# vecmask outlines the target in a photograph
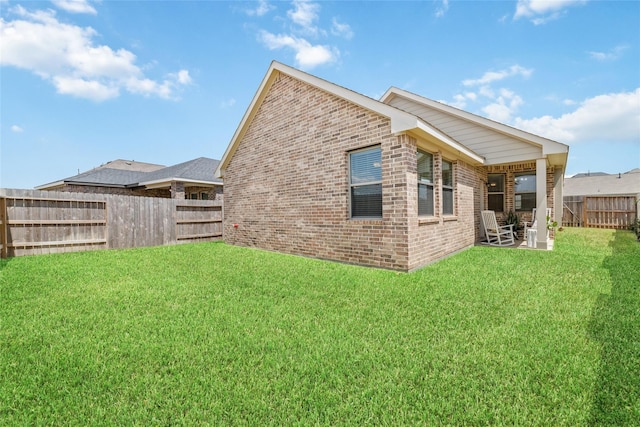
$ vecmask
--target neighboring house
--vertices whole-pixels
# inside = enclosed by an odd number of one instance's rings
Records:
[[[599,172],[593,173],[581,173],[569,178],[565,178],[564,185],[564,197],[589,196],[640,196],[640,168],[636,168],[625,173],[613,174],[608,174]]]
[[[186,199],[222,199],[223,187],[222,180],[214,177],[212,171],[217,168],[220,161],[208,158],[201,157],[196,159],[168,167],[160,165],[132,161],[118,160],[112,161],[86,172],[58,181],[36,187],[39,190],[46,190],[91,193],[100,193]]]
[[[610,228],[627,228],[640,217],[640,167],[624,173],[614,174],[607,174],[599,172],[578,174],[564,180],[564,217],[563,221],[566,225],[587,227]]]
[[[544,216],[547,207],[562,213],[562,182],[568,154],[567,146],[393,87],[378,101],[282,64],[273,61],[216,170],[216,176],[225,178],[224,238],[228,243],[345,262],[410,271],[473,245],[481,239],[480,211],[489,208],[502,218],[512,209],[526,217],[534,207]],[[545,233],[538,233],[537,248],[547,248]]]

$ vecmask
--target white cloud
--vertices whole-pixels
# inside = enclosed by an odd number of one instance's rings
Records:
[[[338,53],[330,47],[321,45],[312,45],[307,40],[288,35],[275,35],[265,31],[261,31],[258,38],[271,50],[287,47],[295,51],[296,62],[299,67],[305,69],[310,69],[321,64],[333,62],[337,59]]]
[[[627,45],[619,45],[607,52],[588,51],[588,53],[591,58],[600,61],[611,61],[619,59],[623,53],[628,47]]]
[[[490,71],[486,72],[483,76],[478,79],[469,79],[462,81],[463,85],[468,86],[486,85],[506,78],[516,76],[518,75],[527,78],[533,73],[533,70],[525,68],[519,65],[514,65],[506,69],[498,71]]]
[[[247,9],[246,11],[247,15],[252,16],[256,16],[260,17],[266,14],[270,11],[274,9],[274,6],[270,5],[266,0],[259,0],[258,2],[258,6],[254,9]]]
[[[320,4],[303,0],[292,0],[292,8],[286,12],[290,30],[282,34],[275,34],[266,30],[259,30],[257,37],[258,41],[265,45],[268,49],[273,50],[287,48],[295,52],[295,61],[298,67],[304,69],[310,69],[322,64],[331,63],[337,61],[341,52],[335,47],[327,44],[310,42],[310,40],[329,37],[328,31],[317,26],[320,19]],[[349,39],[353,36],[353,32],[348,24],[338,21],[336,17],[332,18],[331,34]]]
[[[515,125],[524,130],[559,141],[567,143],[576,143],[594,141],[602,141],[609,142],[620,141],[640,144],[640,87],[634,91],[601,95],[583,101],[575,111],[563,115],[557,118],[547,116],[531,119],[516,119]]]
[[[98,13],[93,6],[91,6],[87,0],[52,0],[55,6],[59,8],[68,12],[75,13],[82,13],[95,15]]]
[[[181,70],[177,73],[173,74],[173,73],[168,75],[178,83],[182,85],[187,85],[192,83],[192,78],[191,78],[188,70]]]
[[[11,131],[15,133],[20,133],[24,131],[23,128],[17,125],[12,125],[11,127]]]
[[[119,94],[118,86],[108,86],[108,85],[95,80],[86,80],[82,78],[77,78],[66,76],[54,76],[52,79],[59,94],[65,94],[100,102],[109,99],[117,97]]]
[[[101,101],[119,96],[121,89],[134,93],[173,99],[175,90],[180,86],[192,82],[187,70],[181,70],[175,74],[171,74],[161,83],[145,77],[142,69],[135,64],[136,56],[131,52],[125,49],[114,50],[107,45],[95,45],[93,39],[99,34],[90,27],[81,27],[60,22],[52,10],[30,12],[18,6],[11,10],[21,18],[11,21],[0,20],[0,48],[2,52],[0,59],[0,65],[22,68],[30,71],[53,84],[59,93],[97,101]]]
[[[441,4],[436,10],[436,14],[435,12],[436,17],[441,17],[445,15],[448,10],[449,6],[449,0],[442,0],[441,3]]]
[[[528,18],[536,25],[540,25],[560,17],[568,7],[585,4],[587,0],[518,0],[516,7],[516,11],[514,15],[514,19],[524,18]]]
[[[485,116],[493,120],[504,123],[508,123],[512,121],[513,117],[523,103],[523,99],[513,91],[505,87],[497,88],[492,87],[492,84],[513,77],[529,78],[534,71],[516,64],[505,69],[497,71],[489,71],[484,73],[480,78],[463,80],[462,85],[468,87],[477,87],[477,90],[471,91],[467,91],[455,95],[450,105],[454,106],[458,108],[465,109],[470,102],[477,104],[480,109]]]
[[[301,0],[295,0],[292,2],[294,9],[287,11],[287,15],[293,23],[305,28],[315,27],[315,23],[318,19],[318,13],[320,8],[319,4]]]
[[[522,98],[511,91],[503,88],[499,90],[499,95],[493,102],[481,109],[487,116],[489,118],[496,121],[504,123],[508,123],[512,120],[512,115],[523,102]]]
[[[332,20],[332,27],[331,31],[333,35],[341,36],[348,40],[352,38],[354,34],[351,28],[348,24],[340,23],[335,16]]]

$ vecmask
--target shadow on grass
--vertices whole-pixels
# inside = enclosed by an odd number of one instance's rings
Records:
[[[590,335],[601,343],[601,360],[595,389],[589,425],[598,426],[628,426],[640,424],[640,244],[630,231],[617,231],[611,244],[612,254],[604,260],[603,265],[610,274],[612,286],[610,295],[601,294],[593,310],[590,328]]]

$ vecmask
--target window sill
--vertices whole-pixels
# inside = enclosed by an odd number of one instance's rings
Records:
[[[447,216],[443,216],[443,221],[446,222],[453,221],[457,221],[458,219],[458,217],[453,215],[449,215]]]
[[[436,224],[440,222],[440,218],[436,217],[424,217],[422,218],[418,218],[418,223],[419,225],[426,224]]]
[[[358,217],[352,218],[354,217],[350,218],[349,217],[349,221],[355,222],[376,223],[381,223],[383,222],[383,218],[379,217]]]

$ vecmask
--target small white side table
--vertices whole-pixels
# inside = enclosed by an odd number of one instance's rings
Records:
[[[537,233],[537,229],[528,229],[527,232],[527,247],[531,248],[535,248],[536,246]]]

